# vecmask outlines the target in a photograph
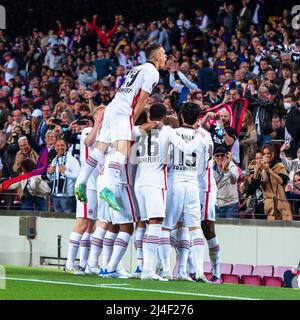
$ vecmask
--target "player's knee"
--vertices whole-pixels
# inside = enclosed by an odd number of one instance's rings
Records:
[[[86,219],[78,218],[76,221],[74,229],[74,232],[83,234],[87,229],[88,225],[88,220]]]
[[[125,232],[131,235],[133,234],[133,229],[134,231],[133,224],[122,224],[124,225],[120,225],[120,232]]]
[[[210,221],[202,221],[201,225],[203,233],[207,241],[215,237],[216,235],[215,233],[214,222]]]

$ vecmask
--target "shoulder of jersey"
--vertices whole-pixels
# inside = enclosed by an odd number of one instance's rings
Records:
[[[86,127],[88,128],[84,128],[81,133],[82,135],[86,134],[87,136],[92,129],[92,127]]]

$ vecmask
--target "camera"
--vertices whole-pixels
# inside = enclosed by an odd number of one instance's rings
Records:
[[[60,125],[62,121],[60,120],[62,119],[55,118],[57,119],[53,119],[52,122],[53,124]]]

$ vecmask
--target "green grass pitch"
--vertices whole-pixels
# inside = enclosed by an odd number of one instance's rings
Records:
[[[30,268],[7,266],[5,268],[6,273],[5,277],[6,289],[0,289],[0,300],[186,300],[250,300],[254,299],[265,300],[300,300],[300,290],[294,289],[250,286],[246,285],[238,285],[224,284],[220,285],[206,284],[172,281],[168,282],[146,281],[141,281],[137,279],[122,280],[120,279],[102,279],[96,276],[78,276],[70,274],[66,274],[58,269],[38,268]],[[0,281],[3,281],[3,276]]]

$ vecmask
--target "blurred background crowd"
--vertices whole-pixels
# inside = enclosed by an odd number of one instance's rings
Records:
[[[93,7],[89,1],[75,1],[73,17],[68,14],[73,8],[66,9],[67,4],[53,1],[49,8],[31,9],[31,1],[26,2],[25,9],[29,18],[23,23],[19,12],[15,12],[15,21],[8,21],[8,29],[0,32],[0,170],[2,181],[30,172],[35,169],[40,154],[46,147],[49,157],[47,174],[22,181],[12,186],[0,195],[1,209],[51,210],[70,212],[75,211],[74,184],[79,170],[81,130],[94,125],[93,111],[96,106],[108,104],[124,80],[127,72],[135,66],[146,62],[144,49],[149,43],[161,43],[168,55],[167,68],[161,72],[160,81],[149,100],[148,106],[156,102],[163,102],[168,110],[167,125],[178,126],[177,116],[181,103],[194,101],[202,110],[201,123],[211,133],[215,146],[215,164],[214,173],[218,188],[217,217],[230,217],[291,220],[299,218],[300,176],[300,33],[293,19],[292,3],[271,2],[242,0],[230,2],[212,1],[208,6],[198,7],[191,0],[186,7],[182,1],[151,2],[139,1],[128,15],[125,6],[114,0],[110,14],[106,15],[107,5]],[[229,105],[242,98],[247,104],[247,111],[241,115],[242,124],[238,131],[231,127],[231,111],[225,108],[216,113],[214,107],[222,103]],[[158,14],[156,8],[162,6]],[[51,18],[46,18],[51,12]]]

